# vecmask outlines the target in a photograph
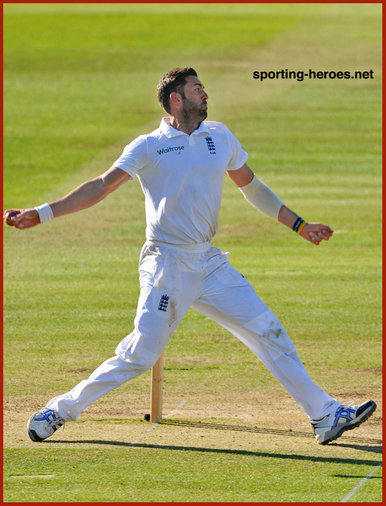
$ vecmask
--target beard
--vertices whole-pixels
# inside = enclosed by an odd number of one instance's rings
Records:
[[[184,120],[187,122],[192,122],[196,121],[200,122],[207,118],[207,110],[204,106],[205,102],[199,105],[185,98],[183,101],[184,106],[183,111]]]

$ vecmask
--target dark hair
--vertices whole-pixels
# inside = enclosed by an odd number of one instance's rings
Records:
[[[157,96],[160,103],[166,112],[170,113],[170,94],[173,92],[177,92],[181,94],[184,98],[183,88],[186,83],[186,76],[197,76],[196,72],[193,68],[189,67],[185,67],[183,68],[177,67],[165,73],[161,78],[157,86]]]

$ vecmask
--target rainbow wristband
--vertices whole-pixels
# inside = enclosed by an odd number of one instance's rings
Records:
[[[300,234],[303,229],[307,224],[307,222],[303,221],[300,225],[297,230],[297,233]]]
[[[304,220],[300,217],[298,217],[294,224],[292,228],[293,231],[298,232],[299,227],[304,223]]]

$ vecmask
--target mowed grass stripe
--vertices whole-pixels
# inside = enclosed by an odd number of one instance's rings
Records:
[[[189,15],[177,13],[173,16],[174,22],[170,25],[170,13],[144,14],[130,11],[128,6],[127,16],[102,11],[90,16],[72,12],[68,14],[10,14],[5,17],[4,65],[5,73],[5,136],[7,140],[5,152],[5,200],[11,199],[17,187],[17,198],[23,206],[28,196],[35,199],[46,190],[54,187],[65,177],[74,173],[107,147],[118,140],[136,136],[149,121],[159,117],[160,111],[154,95],[157,76],[170,66],[192,62],[199,65],[217,58],[219,50],[232,60],[240,57],[240,52],[235,53],[235,45],[242,52],[247,39],[258,46],[268,42],[278,33],[299,21],[300,16],[244,15],[232,15],[229,7],[215,17],[198,11]],[[190,44],[198,30],[200,43],[205,49],[205,56],[200,58]],[[182,50],[172,49],[177,39]],[[237,30],[238,36],[229,38]]]
[[[226,177],[220,227],[215,244],[231,252],[231,262],[245,274],[284,323],[309,371],[319,384],[341,399],[373,397],[380,402],[380,56],[380,9],[377,5],[343,6],[207,5],[204,16],[200,6],[169,5],[166,16],[162,5],[147,6],[69,5],[4,6],[19,13],[6,27],[13,27],[5,44],[6,153],[5,204],[23,206],[53,199],[106,169],[119,154],[126,141],[158,126],[160,110],[153,93],[157,78],[167,67],[187,63],[197,67],[210,95],[210,119],[222,120],[237,134],[250,154],[250,166],[291,206],[305,217],[328,222],[338,231],[330,243],[315,249],[250,207]],[[6,422],[5,500],[52,501],[341,501],[379,461],[379,409],[370,422],[356,431],[358,441],[345,436],[340,444],[320,449],[311,438],[278,436],[274,430],[310,432],[309,424],[270,373],[235,338],[198,313],[190,311],[166,348],[165,409],[167,413],[190,393],[181,416],[191,421],[257,427],[263,432],[223,431],[168,425],[151,432],[138,448],[125,447],[148,426],[142,420],[149,407],[149,375],[143,375],[100,400],[82,415],[82,423],[71,424],[44,445],[35,445],[26,439],[25,424],[29,414],[51,396],[70,388],[113,352],[118,340],[131,330],[138,295],[137,259],[144,237],[144,201],[137,181],[92,209],[25,232],[5,229],[5,380]],[[374,67],[376,78],[373,82],[316,82],[267,81],[261,84],[252,81],[252,70],[276,68],[307,69],[309,65],[329,69]],[[380,501],[380,482],[375,475],[353,500]],[[164,47],[157,47],[156,38],[169,18]],[[103,35],[103,19],[116,22],[116,33],[109,27]],[[76,27],[88,26],[77,35],[66,22],[73,18]],[[135,26],[130,25],[127,8],[135,10]],[[54,474],[56,479],[14,477]],[[57,28],[54,34],[47,21]]]
[[[206,444],[201,446],[187,445],[141,444],[127,448],[122,445],[107,442],[96,449],[85,448],[70,450],[63,447],[49,449],[51,457],[47,460],[47,447],[32,451],[20,450],[13,460],[26,474],[50,472],[55,467],[55,480],[21,478],[18,483],[21,501],[42,501],[51,488],[51,501],[63,501],[62,489],[66,488],[66,502],[91,501],[159,502],[166,501],[207,501],[209,490],[212,501],[238,501],[265,502],[276,501],[279,495],[283,502],[301,502],[301,496],[311,502],[318,502],[322,496],[325,502],[336,502],[337,491],[325,485],[334,475],[336,484],[340,487],[340,497],[351,490],[357,481],[356,476],[367,474],[372,462],[365,459],[351,459],[308,456],[299,452],[295,455],[279,449],[275,452],[240,449],[212,448]],[[378,500],[371,482],[367,489],[368,501]],[[79,475],[73,477],[71,488],[67,488],[68,474],[76,466]],[[105,472],[109,469],[109,479],[103,481],[103,487],[100,486],[100,478]],[[123,465],[123,459],[131,461],[129,477],[127,466]],[[86,490],[84,486],[84,476],[88,476]],[[15,483],[13,479],[5,481],[11,485]],[[41,491],[32,491],[35,484]]]

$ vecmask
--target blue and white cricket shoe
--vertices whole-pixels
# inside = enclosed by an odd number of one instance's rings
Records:
[[[329,414],[320,420],[311,420],[312,425],[317,443],[322,444],[326,444],[340,437],[344,431],[354,429],[369,418],[372,415],[376,408],[376,402],[369,400],[360,405],[348,407],[343,405],[339,406],[336,411]]]
[[[48,408],[43,408],[38,412],[32,415],[28,421],[27,426],[29,436],[32,441],[36,442],[40,442],[46,439],[52,435],[57,429],[64,425],[65,421],[55,410]]]

